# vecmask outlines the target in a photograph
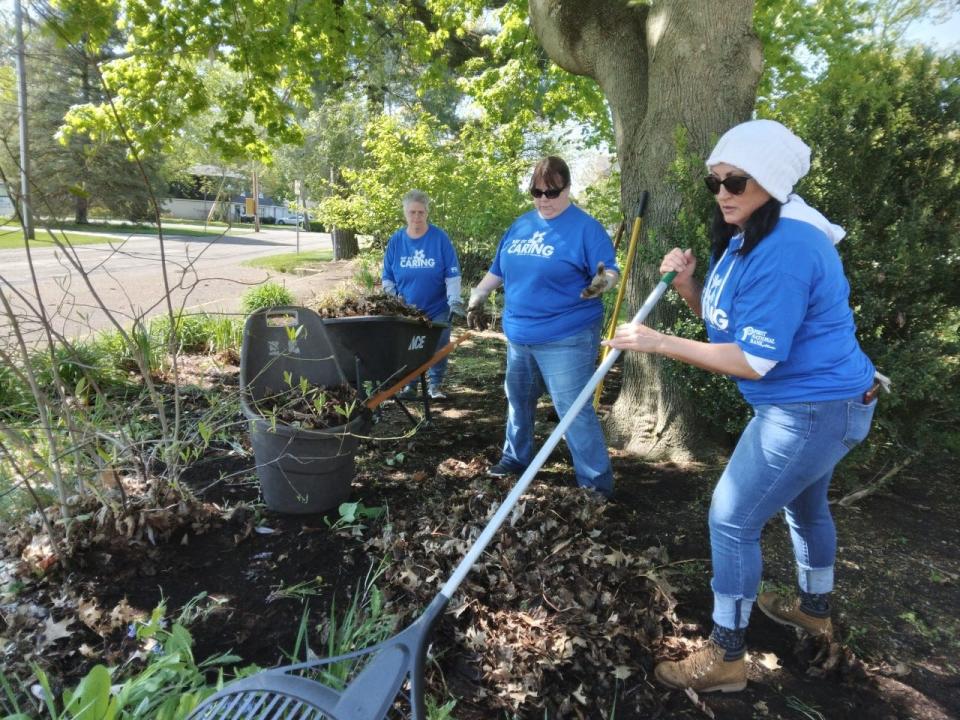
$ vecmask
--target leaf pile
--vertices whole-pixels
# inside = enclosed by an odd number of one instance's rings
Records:
[[[328,429],[343,426],[363,413],[366,409],[359,397],[357,390],[348,384],[323,387],[307,383],[301,378],[301,383],[281,393],[274,393],[270,388],[266,388],[267,395],[254,403],[255,410],[263,417],[289,426],[306,430]]]
[[[611,529],[605,521],[606,504],[592,491],[535,484],[527,491],[452,600],[449,611],[433,635],[446,683],[469,702],[493,714],[494,709],[526,716],[607,717],[616,696],[618,713],[628,704],[645,717],[660,704],[645,678],[652,665],[651,645],[662,637],[661,619],[672,616],[673,603],[666,588],[653,572],[663,561],[662,548],[652,548],[639,555],[619,550],[630,537]],[[426,493],[420,507],[392,508],[393,522],[367,544],[371,551],[401,559],[391,565],[385,578],[394,591],[392,611],[406,614],[406,622],[431,600],[476,539],[511,487],[507,482],[476,478],[464,482],[462,470],[471,463],[449,460],[440,465],[436,492]]]
[[[373,292],[355,295],[339,293],[325,296],[318,296],[307,302],[307,307],[315,311],[323,318],[333,318],[363,316],[397,316],[411,318],[430,323],[430,318],[416,308],[407,304],[398,297],[381,292]]]

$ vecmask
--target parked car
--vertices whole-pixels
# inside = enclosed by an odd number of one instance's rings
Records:
[[[304,218],[302,214],[298,214],[297,216],[289,216],[285,218],[281,218],[276,220],[276,225],[292,225],[303,226],[304,222]]]

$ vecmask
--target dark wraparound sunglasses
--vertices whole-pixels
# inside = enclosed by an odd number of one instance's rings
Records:
[[[545,197],[549,199],[556,199],[562,193],[566,186],[562,187],[564,188],[542,190],[535,187],[530,189],[530,194],[535,198]]]
[[[740,195],[744,193],[750,176],[742,175],[732,175],[722,179],[712,174],[704,177],[705,185],[712,194],[717,195],[720,191],[721,186],[725,187],[729,193],[736,195]]]

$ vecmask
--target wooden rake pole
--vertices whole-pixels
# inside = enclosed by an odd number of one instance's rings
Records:
[[[420,366],[406,375],[394,385],[369,398],[365,403],[368,409],[374,408],[400,391],[409,383],[416,379],[424,372],[449,354],[472,334],[468,331],[448,343],[424,363]]]

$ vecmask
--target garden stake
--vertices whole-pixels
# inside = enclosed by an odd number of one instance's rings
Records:
[[[642,223],[649,197],[648,191],[642,191],[633,226],[626,259],[606,335],[606,339],[611,339],[615,333],[619,314],[623,298],[626,290],[628,277],[633,266]],[[603,387],[603,378],[597,385],[593,399],[594,410],[598,407]],[[609,347],[603,346],[600,352],[600,358],[601,364],[609,352]]]
[[[230,684],[204,701],[190,716],[190,720],[239,720],[244,719],[271,720],[292,717],[316,720],[381,720],[390,711],[405,681],[409,681],[408,699],[413,720],[425,720],[424,687],[424,664],[430,631],[471,569],[501,526],[576,416],[588,401],[594,389],[619,356],[620,350],[613,350],[599,366],[450,577],[422,614],[408,627],[392,638],[369,648],[338,656],[264,671]],[[353,660],[365,656],[372,656],[365,667],[342,689],[331,687],[304,675],[312,671],[322,676],[323,667],[346,660]],[[671,272],[663,276],[631,322],[642,323],[668,288],[677,273]]]

